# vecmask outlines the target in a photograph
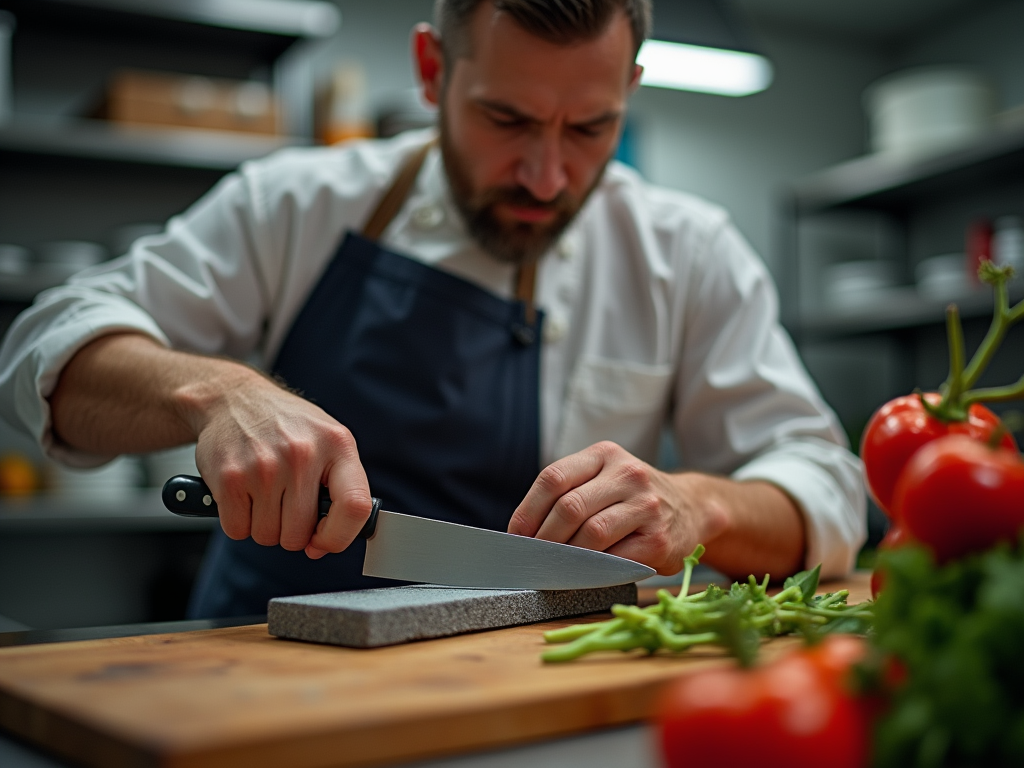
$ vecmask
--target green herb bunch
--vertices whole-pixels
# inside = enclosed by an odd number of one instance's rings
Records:
[[[885,655],[896,657],[906,670],[905,678],[889,696],[889,709],[877,725],[875,737],[875,764],[880,768],[892,766],[997,765],[1024,765],[1024,667],[1020,642],[1024,635],[1024,543],[1014,548],[1006,545],[938,567],[924,547],[909,546],[881,553],[879,562],[885,573],[885,585],[875,605],[875,646]]]
[[[870,604],[846,605],[847,590],[815,597],[821,566],[788,578],[780,592],[772,597],[768,593],[768,575],[759,583],[752,574],[746,583],[735,582],[728,591],[714,584],[693,595],[688,594],[692,572],[705,548],[699,545],[686,560],[681,590],[676,597],[665,589],[657,591],[658,603],[645,608],[628,605],[612,606],[613,620],[578,625],[546,632],[544,638],[549,643],[567,643],[542,654],[545,662],[565,662],[599,651],[630,651],[641,648],[652,654],[659,650],[680,652],[697,645],[716,644],[724,647],[746,667],[754,662],[762,638],[800,632],[811,638],[831,632],[863,633],[867,631],[871,614]]]

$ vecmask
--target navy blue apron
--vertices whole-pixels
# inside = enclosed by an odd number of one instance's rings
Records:
[[[539,329],[543,319],[528,300],[506,301],[471,283],[385,249],[367,237],[348,233],[289,331],[272,372],[351,430],[372,491],[389,510],[502,531],[539,472]],[[303,553],[259,545],[251,539],[235,542],[218,530],[213,536],[188,612],[194,618],[263,614],[272,597],[385,586],[399,583],[360,575],[366,543],[359,539],[344,552],[310,561]]]

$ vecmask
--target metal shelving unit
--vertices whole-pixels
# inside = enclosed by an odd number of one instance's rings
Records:
[[[804,315],[800,325],[800,339],[804,342],[908,330],[944,323],[946,307],[951,303],[956,303],[963,320],[989,319],[993,310],[992,296],[983,289],[971,294],[967,294],[953,301],[923,297],[912,287],[902,287],[881,292],[873,302],[844,309],[833,309],[826,312]]]
[[[0,126],[0,242],[35,247],[52,240],[87,240],[111,246],[117,227],[162,221],[179,212],[239,164],[285,147],[307,145],[312,118],[313,83],[304,63],[318,42],[333,35],[341,21],[336,6],[322,0],[0,0],[0,9],[14,14],[17,25],[13,39],[14,115]],[[273,85],[281,97],[286,136],[150,127],[129,127],[84,117],[99,100],[111,73],[123,68],[159,69],[213,77],[261,80]],[[68,275],[55,265],[37,265],[24,274],[0,274],[0,333],[19,309],[43,289],[61,283]]]
[[[909,240],[914,223],[930,210],[974,199],[1013,198],[1020,192],[1019,207],[1024,211],[1024,127],[994,131],[981,140],[941,154],[901,159],[880,155],[866,156],[819,172],[794,184],[783,205],[788,228],[786,261],[782,285],[785,324],[798,341],[839,338],[943,323],[947,302],[919,296],[912,286],[880,293],[876,300],[854,307],[804,310],[806,292],[814,287],[806,285],[806,256],[799,251],[797,230],[801,222],[815,216],[844,211],[872,212],[890,218]],[[981,318],[991,313],[991,298],[984,289],[977,294],[954,298],[965,318]],[[904,271],[910,274],[909,251],[904,241]],[[966,231],[968,219],[958,223]]]

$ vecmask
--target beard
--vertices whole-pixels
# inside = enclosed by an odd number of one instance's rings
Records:
[[[484,251],[501,261],[519,265],[539,259],[560,237],[578,213],[600,181],[610,158],[603,163],[591,185],[581,197],[575,198],[563,190],[551,201],[541,201],[523,186],[496,187],[479,191],[473,189],[468,170],[469,161],[461,156],[453,144],[443,108],[439,117],[441,151],[452,197],[462,217],[470,235]],[[553,218],[543,223],[521,221],[512,223],[504,222],[496,215],[496,207],[502,204],[554,213]]]

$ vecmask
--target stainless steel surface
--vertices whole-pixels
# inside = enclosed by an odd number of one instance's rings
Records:
[[[381,510],[374,535],[368,540],[363,570],[364,575],[451,586],[551,590],[597,588],[633,582],[655,575],[654,569],[636,562],[604,553],[531,538],[390,512]]]

